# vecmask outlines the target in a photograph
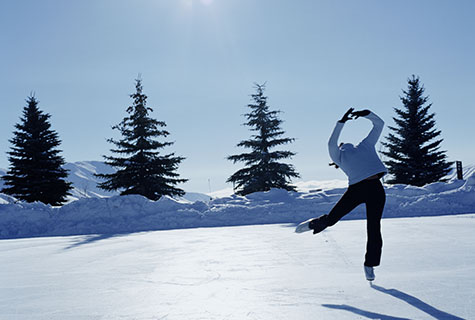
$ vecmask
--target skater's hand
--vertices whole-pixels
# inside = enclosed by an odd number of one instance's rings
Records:
[[[354,109],[355,108],[349,108],[342,118],[339,121],[339,122],[344,123],[347,121],[352,119],[351,116]]]
[[[363,117],[369,115],[370,113],[370,111],[366,109],[364,110],[356,111],[352,112],[352,116],[356,117],[354,119],[356,120],[358,117],[363,116]]]

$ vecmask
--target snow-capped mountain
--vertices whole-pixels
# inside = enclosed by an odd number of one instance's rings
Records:
[[[71,192],[72,196],[69,200],[77,200],[83,198],[104,198],[118,195],[120,192],[114,191],[111,192],[103,190],[97,187],[97,184],[102,181],[94,175],[99,173],[106,174],[112,173],[116,170],[100,161],[80,161],[78,162],[68,163],[63,167],[69,171],[68,181],[72,182],[74,188]],[[202,193],[192,192],[188,192],[179,200],[183,200],[193,202],[198,201],[209,202],[211,198],[207,195]]]
[[[463,171],[463,178],[466,179],[470,176],[475,172],[475,165],[472,164],[472,165],[463,166],[462,173]],[[451,173],[448,175],[448,179],[451,180],[456,180],[457,178],[457,174],[456,169],[453,169]]]
[[[84,198],[102,198],[114,196],[120,193],[116,191],[109,192],[98,188],[97,184],[103,180],[96,177],[95,174],[109,174],[115,172],[115,169],[100,161],[80,161],[78,162],[68,163],[64,165],[64,168],[68,170],[69,174],[67,180],[73,184],[73,189],[70,191],[72,195],[68,198],[69,202]],[[208,202],[211,200],[210,196],[205,194],[193,192],[188,192],[179,200],[193,202],[197,201]],[[5,175],[7,170],[0,168],[0,177]],[[4,184],[2,179],[0,179],[0,189],[3,188]]]
[[[96,177],[95,174],[109,174],[115,172],[115,169],[107,165],[103,162],[97,161],[79,161],[81,162],[68,163],[63,167],[69,171],[68,181],[73,183],[72,197],[69,197],[71,201],[83,198],[103,198],[117,195],[120,193],[116,191],[111,192],[103,190],[97,187],[97,184],[103,180]],[[191,202],[197,201],[210,202],[210,196],[201,193],[187,192],[180,200],[190,201]]]
[[[80,162],[68,163],[63,167],[69,171],[68,181],[72,182],[74,189],[70,192],[75,199],[86,198],[100,198],[113,196],[118,194],[118,192],[108,192],[97,187],[97,183],[101,182],[102,180],[96,177],[95,174],[109,174],[115,172],[113,168],[100,161],[82,161]]]
[[[6,170],[1,168],[0,169],[0,177],[4,176],[6,174]],[[4,184],[4,183],[3,179],[0,179],[0,191],[3,188]]]

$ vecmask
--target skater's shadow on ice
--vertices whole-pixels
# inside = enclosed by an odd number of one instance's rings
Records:
[[[428,314],[436,319],[441,320],[463,320],[463,318],[458,317],[448,313],[440,310],[430,305],[415,297],[405,293],[396,289],[388,289],[372,284],[371,285],[372,288],[383,293],[387,294],[399,299]]]
[[[371,285],[372,288],[380,292],[384,293],[401,300],[418,309],[439,320],[463,320],[463,318],[458,317],[448,313],[440,310],[430,305],[415,297],[405,293],[396,289],[388,289],[372,284]],[[347,305],[343,305],[323,304],[322,306],[333,309],[345,310],[370,319],[395,320],[408,320],[408,318],[395,317],[387,315],[372,312],[360,309]]]
[[[333,309],[344,310],[352,312],[358,315],[366,317],[370,319],[392,320],[411,320],[408,318],[395,317],[377,313],[371,312],[346,305],[323,304],[322,306]]]

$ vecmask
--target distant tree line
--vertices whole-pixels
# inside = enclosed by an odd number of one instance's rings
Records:
[[[142,80],[137,78],[134,93],[130,95],[133,104],[126,109],[127,115],[120,123],[112,127],[121,134],[121,140],[107,139],[114,147],[109,151],[117,156],[104,156],[105,163],[115,168],[116,173],[95,175],[103,180],[98,186],[107,191],[119,190],[121,195],[138,194],[157,201],[162,196],[182,196],[185,192],[176,186],[188,180],[179,177],[177,170],[184,158],[171,153],[165,154],[162,149],[172,146],[173,142],[163,141],[169,134],[165,122],[154,119],[149,114],[154,110],[147,106],[147,96],[143,93]],[[29,202],[39,201],[50,205],[62,205],[72,189],[71,183],[66,181],[68,171],[62,168],[65,162],[58,147],[61,143],[57,133],[51,129],[50,116],[39,109],[36,96],[29,96],[19,123],[15,125],[14,137],[9,141],[12,145],[8,160],[10,165],[7,173],[3,178],[5,185],[1,192]],[[442,180],[449,173],[452,163],[447,162],[446,151],[440,151],[440,131],[435,129],[435,114],[428,112],[432,104],[427,104],[428,98],[423,96],[424,89],[417,77],[413,75],[408,81],[408,87],[401,98],[403,109],[393,108],[397,116],[393,118],[395,123],[382,146],[387,148],[382,153],[389,159],[385,161],[391,177],[388,183],[401,183],[419,186]],[[236,194],[245,195],[259,191],[267,191],[273,188],[296,190],[291,184],[291,179],[300,177],[293,165],[281,161],[294,157],[294,152],[275,149],[279,146],[292,143],[295,139],[286,137],[279,116],[280,111],[271,110],[264,95],[265,84],[255,84],[255,93],[251,95],[250,112],[244,115],[247,120],[244,124],[255,133],[249,138],[236,144],[251,151],[227,157],[229,161],[245,163],[243,167],[230,176],[227,181],[233,184]]]

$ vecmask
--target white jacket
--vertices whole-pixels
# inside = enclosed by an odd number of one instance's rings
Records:
[[[387,173],[387,169],[379,158],[375,150],[375,146],[381,134],[384,125],[384,121],[372,112],[364,117],[372,121],[373,127],[368,136],[355,147],[351,144],[343,144],[340,148],[338,145],[338,139],[343,128],[344,124],[338,121],[328,142],[328,146],[331,159],[343,170],[348,177],[349,181],[349,185],[355,184],[371,176],[378,174],[383,175]]]

